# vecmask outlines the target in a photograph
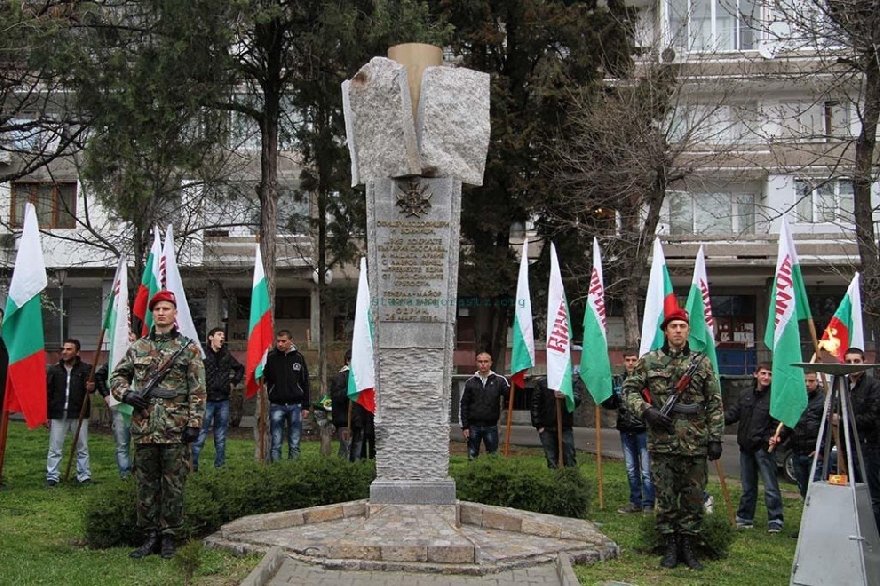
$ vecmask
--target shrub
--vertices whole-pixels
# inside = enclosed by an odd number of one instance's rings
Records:
[[[370,484],[375,474],[373,461],[348,462],[339,458],[305,455],[298,459],[262,466],[254,462],[235,463],[219,469],[205,468],[197,474],[190,475],[186,485],[185,522],[179,538],[198,538],[212,533],[225,523],[247,515],[275,512],[367,498]],[[85,532],[88,545],[99,548],[140,543],[144,537],[136,525],[135,482],[118,480],[97,486],[86,504]]]
[[[698,555],[711,559],[719,559],[727,557],[731,545],[735,537],[735,532],[727,516],[719,514],[703,515],[701,536],[697,543]],[[640,534],[640,541],[637,550],[647,553],[661,554],[665,545],[657,528],[655,516],[651,515],[644,515],[641,521]]]
[[[541,462],[516,458],[502,458],[496,455],[478,458],[463,468],[456,469],[452,473],[456,482],[458,499],[490,505],[511,507],[534,512],[584,519],[589,511],[591,487],[578,468],[549,469]]]

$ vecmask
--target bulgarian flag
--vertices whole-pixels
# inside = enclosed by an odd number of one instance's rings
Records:
[[[46,360],[40,294],[48,284],[39,235],[39,229],[34,206],[28,202],[25,207],[23,230],[8,293],[2,332],[7,345],[9,358],[3,411],[22,412],[28,427],[32,429],[47,421]]]
[[[548,293],[547,332],[546,344],[547,360],[547,385],[549,389],[563,393],[567,410],[572,413],[575,408],[572,381],[570,339],[571,332],[569,310],[564,290],[560,269],[554,244],[551,241],[551,266]]]
[[[262,261],[260,246],[257,242],[251,302],[246,362],[246,398],[252,398],[258,391],[268,352],[271,348],[274,340],[269,294]]]
[[[184,288],[181,275],[177,264],[174,247],[173,226],[169,224],[166,230],[164,246],[160,263],[160,272],[164,277],[163,281],[164,287],[175,295],[177,311],[176,325],[180,333],[196,343],[202,357],[204,358],[204,349],[199,342],[200,338],[193,321]]]
[[[511,373],[511,381],[520,388],[524,388],[525,373],[534,366],[535,354],[533,323],[528,276],[528,241],[524,240],[522,247],[522,252],[516,292],[516,303],[514,313],[512,358]]]
[[[841,303],[825,330],[819,345],[830,354],[836,357],[840,362],[844,362],[844,355],[846,350],[851,347],[864,349],[864,333],[862,315],[862,308],[860,292],[860,274],[856,272]]]
[[[158,228],[154,226],[154,240],[146,261],[140,285],[136,294],[132,310],[134,314],[142,323],[141,335],[146,336],[152,326],[152,317],[148,309],[149,300],[161,289],[161,284],[158,266],[162,252],[161,240]]]
[[[791,365],[803,361],[798,321],[811,318],[806,292],[797,255],[785,216],[783,215],[779,237],[778,255],[765,336],[765,344],[773,352],[772,387],[770,414],[785,425],[794,429],[807,403],[807,393],[802,369]]]
[[[129,320],[127,266],[127,257],[123,253],[120,257],[107,305],[102,328],[109,334],[109,350],[108,363],[109,373],[112,373],[115,367],[124,356],[130,344],[128,337],[130,326]],[[130,405],[118,403],[110,394],[110,406],[115,407],[129,417],[133,409]]]
[[[639,353],[642,356],[653,350],[660,348],[664,342],[664,335],[660,328],[666,314],[678,308],[672,285],[665,262],[665,258],[660,240],[656,238],[654,244],[653,253],[641,333],[641,341]]]
[[[593,264],[583,325],[583,339],[580,370],[581,377],[598,405],[612,395],[612,374],[607,342],[606,314],[601,256],[598,240],[594,236],[593,247]]]
[[[368,284],[366,259],[361,257],[360,266],[360,271],[357,294],[351,358],[347,392],[349,399],[361,405],[371,413],[375,413],[375,380],[373,338],[370,292]]]
[[[709,359],[717,377],[719,372],[715,346],[714,327],[714,320],[710,298],[703,246],[701,245],[698,252],[688,298],[686,304],[686,310],[690,317],[690,331],[688,342],[691,349],[705,354]]]

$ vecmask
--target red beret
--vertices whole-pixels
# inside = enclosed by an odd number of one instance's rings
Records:
[[[166,301],[172,303],[176,307],[176,299],[174,293],[168,290],[163,290],[156,293],[151,299],[148,306],[151,311],[158,302]]]
[[[685,309],[677,308],[666,314],[664,319],[661,325],[661,330],[665,330],[666,326],[673,321],[683,321],[689,324],[689,314]]]

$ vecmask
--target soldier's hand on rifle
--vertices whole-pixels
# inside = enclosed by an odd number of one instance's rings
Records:
[[[674,424],[671,418],[661,413],[659,409],[652,407],[643,413],[644,420],[650,427],[656,431],[664,431],[668,433],[674,433]]]
[[[123,403],[129,404],[136,409],[141,410],[145,410],[149,408],[150,404],[148,400],[132,391],[129,391],[123,395]]]
[[[200,428],[192,427],[187,427],[183,430],[182,437],[183,442],[187,444],[195,442],[198,438],[200,433]]]
[[[707,454],[708,460],[712,461],[717,460],[721,457],[722,451],[722,446],[721,442],[712,441],[708,443],[707,450]]]

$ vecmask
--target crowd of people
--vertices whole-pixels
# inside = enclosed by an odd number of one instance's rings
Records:
[[[664,345],[640,358],[634,350],[624,351],[623,372],[612,379],[612,394],[600,407],[615,411],[629,488],[629,502],[618,509],[621,514],[656,513],[656,524],[665,546],[660,566],[672,569],[681,563],[696,571],[704,568],[695,554],[706,506],[707,462],[721,457],[724,426],[736,423],[742,493],[736,513],[737,528],[754,528],[759,478],[763,483],[769,533],[781,533],[784,523],[783,503],[777,480],[776,447],[789,440],[799,492],[805,499],[825,409],[817,372],[806,371],[807,406],[795,428],[784,427],[771,415],[772,363],[759,363],[754,373],[754,385],[724,410],[718,378],[707,359],[688,347],[689,315],[677,308],[662,321]],[[146,337],[130,336],[130,348],[117,366],[102,365],[92,377],[92,366],[81,359],[79,340],[65,339],[58,362],[47,369],[47,424],[50,440],[46,462],[46,488],[58,486],[66,436],[75,435],[76,480],[81,486],[92,483],[88,444],[89,394],[97,390],[111,409],[119,477],[134,477],[137,489],[137,519],[146,541],[130,554],[134,559],[157,553],[168,559],[175,554],[174,540],[183,523],[183,492],[188,474],[199,470],[199,455],[213,429],[214,467],[225,466],[231,392],[244,376],[244,368],[227,349],[222,328],[211,329],[203,348],[176,330],[177,302],[172,292],[160,291],[148,302],[154,325]],[[281,459],[286,436],[288,460],[299,456],[303,422],[311,409],[308,366],[288,330],[279,330],[262,372],[268,399],[271,463]],[[470,460],[499,450],[498,422],[512,390],[508,379],[492,370],[493,356],[487,351],[476,353],[476,372],[465,382],[459,405],[460,424]],[[339,438],[338,456],[351,461],[376,456],[373,414],[348,396],[351,351],[329,384],[329,394],[313,406],[323,412],[322,432],[328,435]],[[860,445],[865,467],[854,471],[857,481],[868,484],[876,523],[880,522],[880,382],[860,371],[849,375],[855,427],[850,432]],[[531,394],[530,415],[550,467],[577,465],[572,412],[563,407],[565,395],[538,377]],[[572,385],[574,405],[581,405],[588,391],[574,367]],[[864,364],[864,350],[850,347],[845,354],[846,364]],[[838,414],[831,415],[830,424],[839,425]],[[0,338],[0,359],[5,350]]]

